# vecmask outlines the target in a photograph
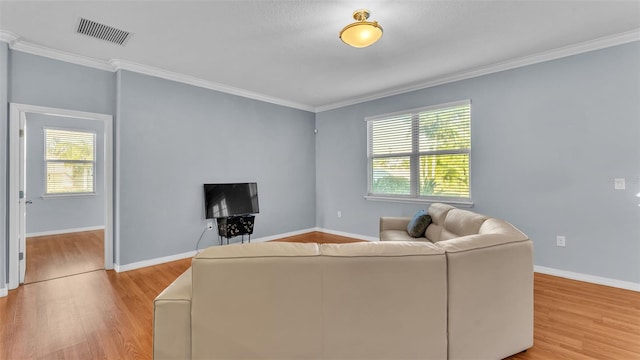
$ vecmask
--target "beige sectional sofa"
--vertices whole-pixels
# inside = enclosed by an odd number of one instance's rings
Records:
[[[448,358],[453,359],[500,359],[529,348],[533,345],[533,255],[532,242],[519,230],[507,222],[443,204],[431,204],[428,210],[433,222],[427,229],[424,237],[416,239],[409,236],[406,230],[411,218],[398,218],[384,217],[380,219],[380,240],[413,241],[417,240],[432,243],[444,250],[447,258],[448,318]]]
[[[522,233],[506,222],[435,203],[428,209],[435,222],[428,228],[427,236],[417,240],[403,236],[409,219],[381,218],[381,240],[413,240],[333,244],[293,243],[277,242],[211,247],[194,257],[191,267],[157,297],[154,303],[154,324],[153,345],[154,359],[498,359],[525,350],[532,345],[533,318],[531,242]]]
[[[447,314],[446,259],[443,250],[433,244],[416,242],[329,244],[270,242],[212,247],[203,251],[193,259],[192,267],[156,298],[154,305],[154,333],[153,346],[155,359],[445,359],[447,355]]]

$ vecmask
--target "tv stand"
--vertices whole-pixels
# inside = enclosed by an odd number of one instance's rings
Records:
[[[250,244],[251,236],[253,232],[255,216],[253,215],[245,215],[241,216],[233,216],[217,218],[218,232],[220,244],[222,246],[225,237],[228,245],[231,237],[242,236],[242,243],[244,243],[244,235],[248,235],[248,241]]]

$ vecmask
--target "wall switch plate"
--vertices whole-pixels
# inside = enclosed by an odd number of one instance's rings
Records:
[[[213,221],[207,221],[207,228],[209,229],[213,229]]]
[[[342,216],[342,214],[340,210],[338,211],[337,212],[337,218],[341,218]]]
[[[614,181],[614,189],[617,190],[625,190],[626,186],[626,183],[625,178],[615,178]]]
[[[566,245],[566,238],[567,237],[558,235],[556,238],[556,245],[559,247],[565,247]]]

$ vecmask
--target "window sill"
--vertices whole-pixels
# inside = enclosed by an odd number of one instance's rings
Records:
[[[394,197],[374,196],[368,195],[363,198],[371,201],[394,202],[421,204],[442,203],[447,204],[454,205],[458,207],[468,208],[472,208],[475,204],[471,201],[448,200],[434,199],[406,198],[398,197]]]

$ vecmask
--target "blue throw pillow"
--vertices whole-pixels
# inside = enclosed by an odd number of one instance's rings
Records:
[[[430,216],[423,210],[419,210],[414,216],[407,226],[407,231],[410,236],[416,238],[423,236],[428,226],[431,224],[432,220]]]

